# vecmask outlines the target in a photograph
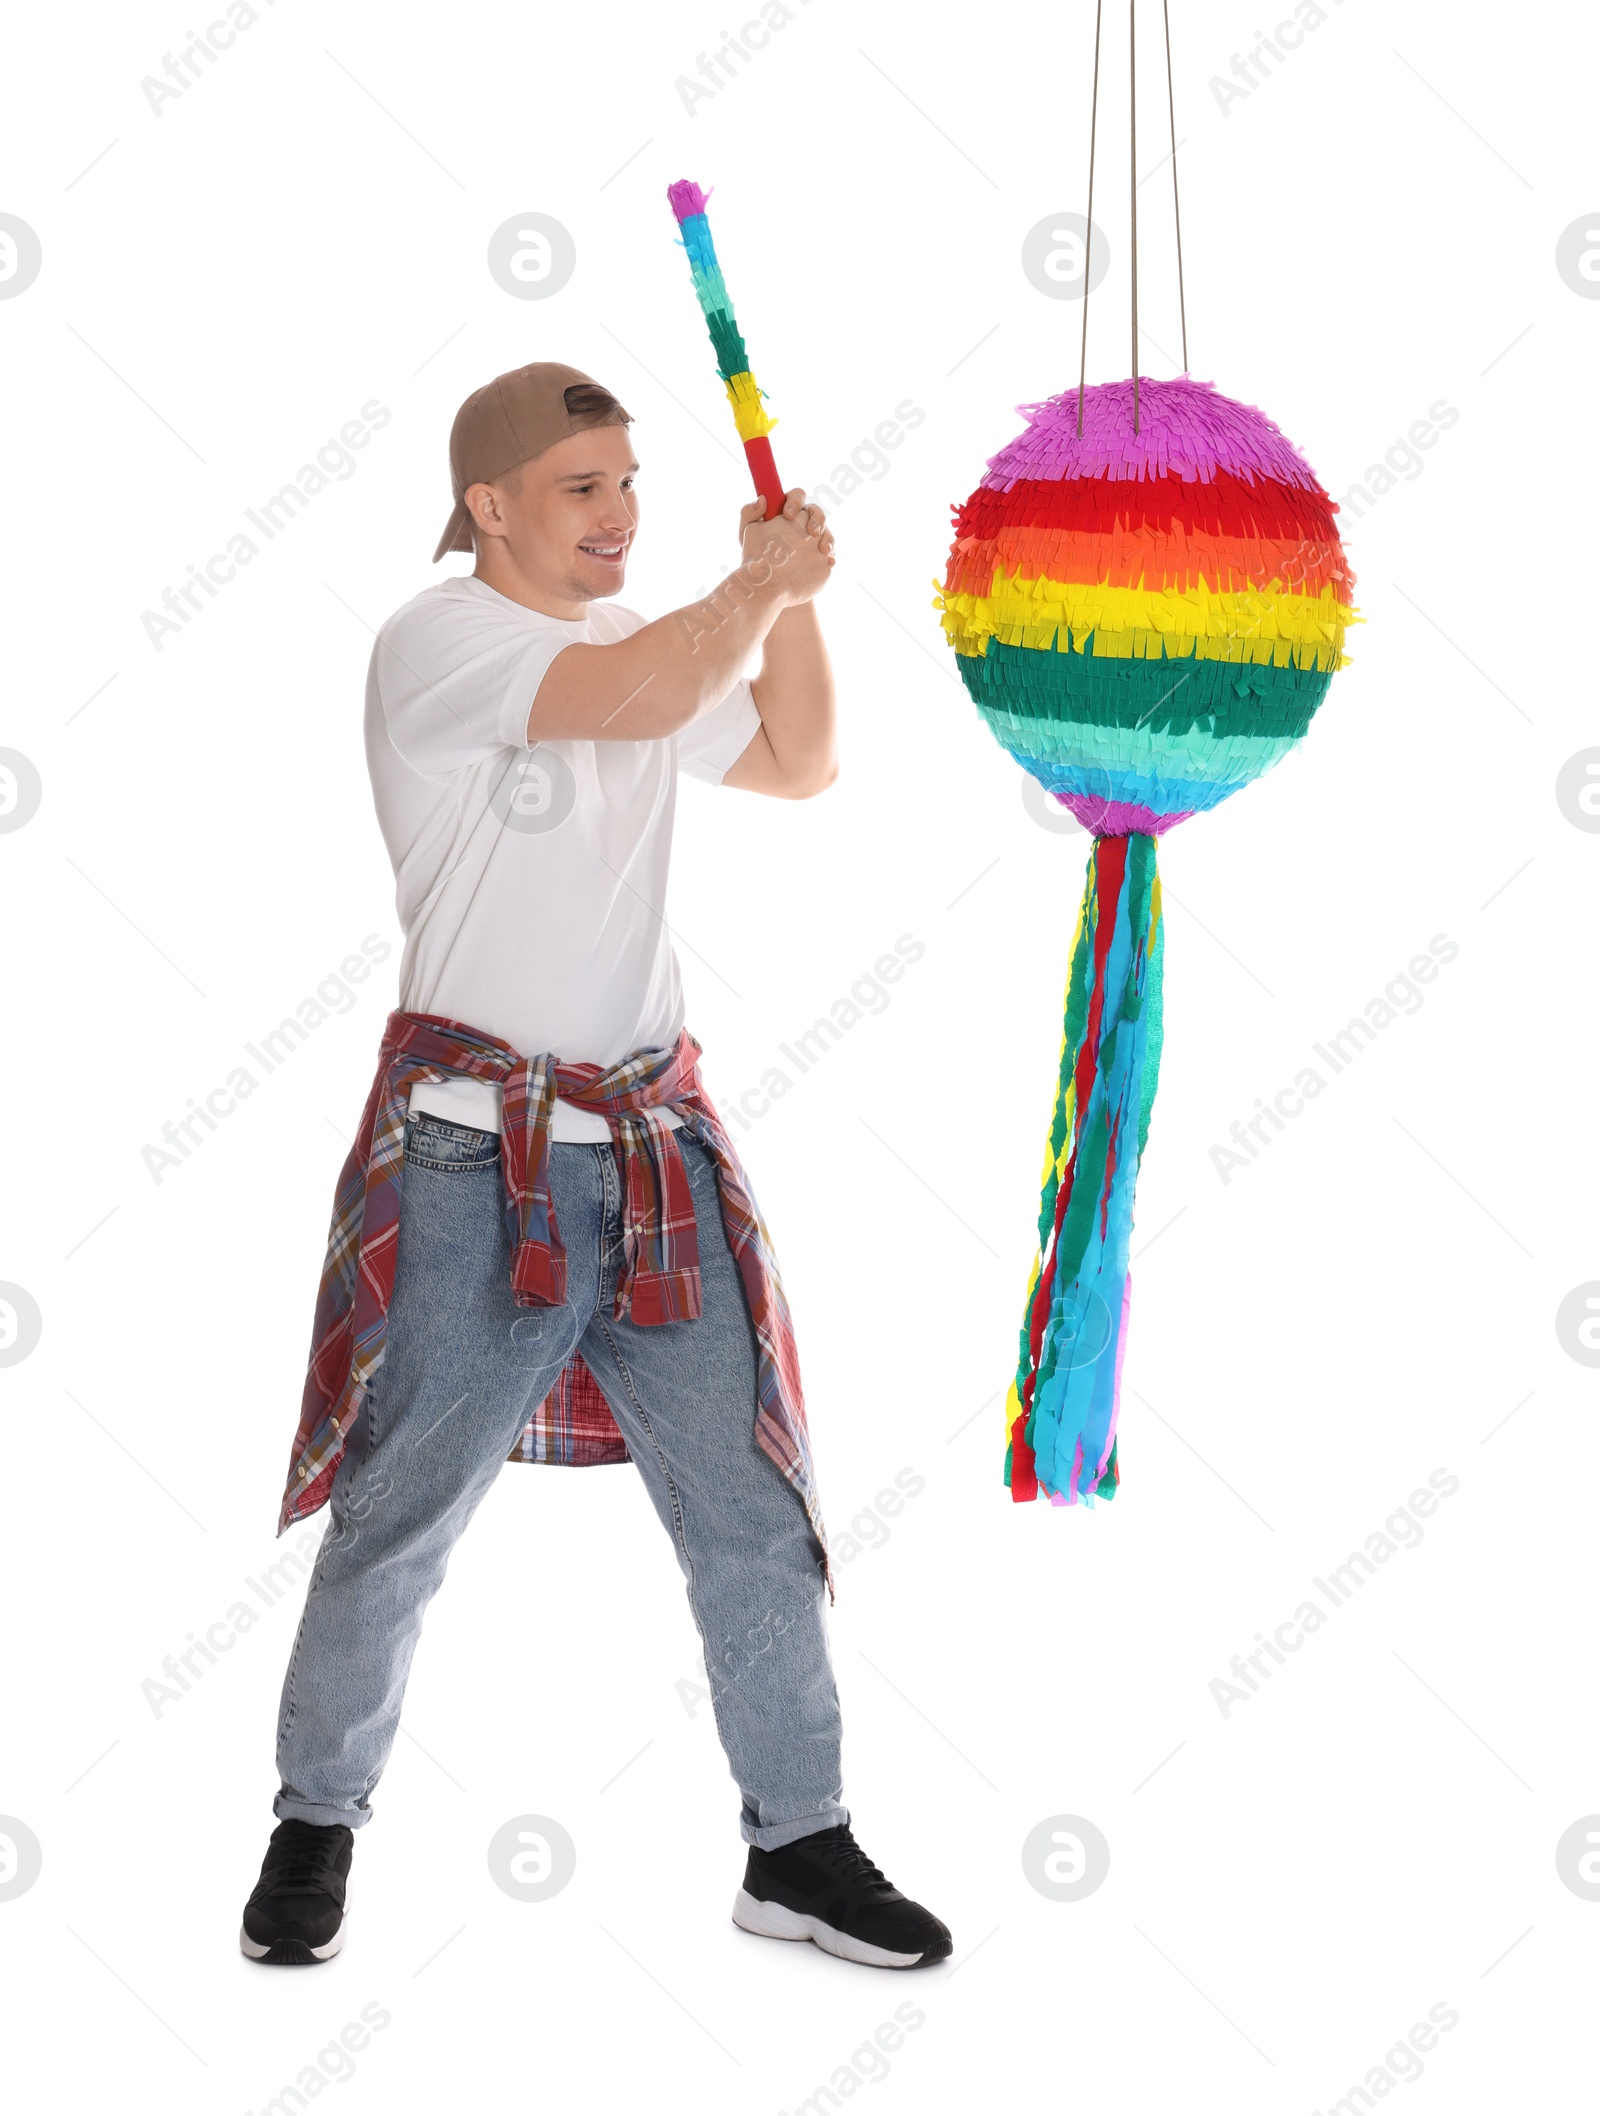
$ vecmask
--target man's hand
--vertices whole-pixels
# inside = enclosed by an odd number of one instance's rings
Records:
[[[765,500],[760,498],[746,505],[740,513],[740,539],[744,560],[743,571],[753,587],[771,583],[786,608],[810,601],[822,590],[834,565],[834,538],[820,506],[807,504],[802,487],[787,491],[782,514],[770,523],[765,517]]]
[[[833,567],[833,537],[820,510],[797,488],[786,494],[783,514],[768,522],[760,499],[740,513],[744,561],[708,598],[671,613],[614,644],[573,643],[553,660],[530,704],[528,743],[554,739],[647,740],[669,736],[726,697],[756,647],[767,647],[755,695],[762,711],[778,728],[783,762],[773,767],[782,781],[759,789],[790,794],[820,790],[832,777],[832,684],[812,604]],[[755,756],[768,745],[764,728],[729,775],[728,783],[754,786]],[[798,716],[810,715],[807,737],[797,743],[790,733]]]
[[[741,512],[741,539],[747,556],[741,574],[759,579],[758,567],[770,562],[772,585],[786,605],[766,635],[762,664],[751,688],[763,723],[722,782],[727,786],[790,799],[805,799],[826,789],[837,777],[834,682],[813,602],[834,566],[834,539],[820,507],[806,503],[802,489],[787,492],[782,515],[770,523],[764,519],[765,500],[757,500]],[[771,540],[763,559],[763,539]]]

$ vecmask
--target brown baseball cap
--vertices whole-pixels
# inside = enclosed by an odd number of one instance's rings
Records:
[[[435,563],[448,551],[471,551],[473,547],[464,493],[475,482],[492,482],[566,437],[597,425],[629,422],[630,417],[604,387],[578,369],[557,362],[538,362],[501,375],[469,396],[458,410],[451,431],[449,450],[454,507],[433,558]],[[596,393],[603,403],[590,402],[569,410],[568,392]]]

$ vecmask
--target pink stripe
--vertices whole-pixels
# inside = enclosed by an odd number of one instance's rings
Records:
[[[1092,833],[1099,836],[1120,837],[1137,833],[1156,836],[1190,816],[1193,811],[1158,814],[1142,804],[1109,801],[1097,795],[1057,792],[1051,797],[1065,807]]]
[[[1084,395],[1082,438],[1077,435],[1078,393],[1074,387],[1041,402],[1017,407],[1030,421],[1028,428],[991,459],[981,485],[1003,491],[1019,480],[1106,477],[1121,479],[1161,476],[1170,472],[1206,484],[1217,469],[1252,482],[1261,476],[1322,493],[1320,483],[1300,452],[1263,412],[1220,394],[1212,384],[1184,378],[1139,381],[1140,432],[1133,432],[1133,384],[1131,379],[1088,387]]]
[[[685,219],[705,211],[709,196],[697,183],[691,180],[680,180],[668,186],[669,203],[680,225]]]

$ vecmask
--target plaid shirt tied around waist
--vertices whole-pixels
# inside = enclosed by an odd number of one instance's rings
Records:
[[[797,1490],[822,1549],[830,1599],[834,1582],[816,1490],[792,1322],[768,1234],[737,1155],[699,1079],[699,1044],[685,1029],[674,1050],[644,1049],[608,1068],[521,1055],[500,1040],[445,1017],[397,1010],[389,1016],[358,1133],[339,1177],[316,1310],[311,1355],[277,1533],[321,1508],[383,1351],[397,1262],[406,1122],[412,1085],[468,1076],[502,1085],[501,1161],[514,1302],[520,1307],[560,1306],[567,1297],[567,1264],[549,1188],[551,1115],[557,1098],[604,1116],[620,1155],[624,1182],[624,1244],[613,1312],[643,1326],[694,1320],[702,1310],[695,1214],[687,1177],[665,1109],[676,1113],[713,1159],[724,1228],[741,1276],[758,1346],[755,1442]],[[579,1465],[629,1460],[625,1443],[598,1384],[576,1350],[507,1459]]]

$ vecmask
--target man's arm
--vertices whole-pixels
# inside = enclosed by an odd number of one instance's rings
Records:
[[[806,799],[825,790],[837,777],[835,690],[831,666],[813,601],[786,609],[767,633],[761,669],[751,686],[763,724],[720,783],[726,786],[789,799]]]
[[[726,698],[753,650],[770,636],[783,618],[818,592],[832,567],[831,538],[823,533],[820,510],[806,510],[802,491],[789,492],[782,517],[765,522],[759,500],[741,512],[744,563],[706,600],[670,613],[621,641],[603,645],[579,643],[564,648],[545,673],[529,710],[529,744],[548,739],[648,740],[672,735]]]

